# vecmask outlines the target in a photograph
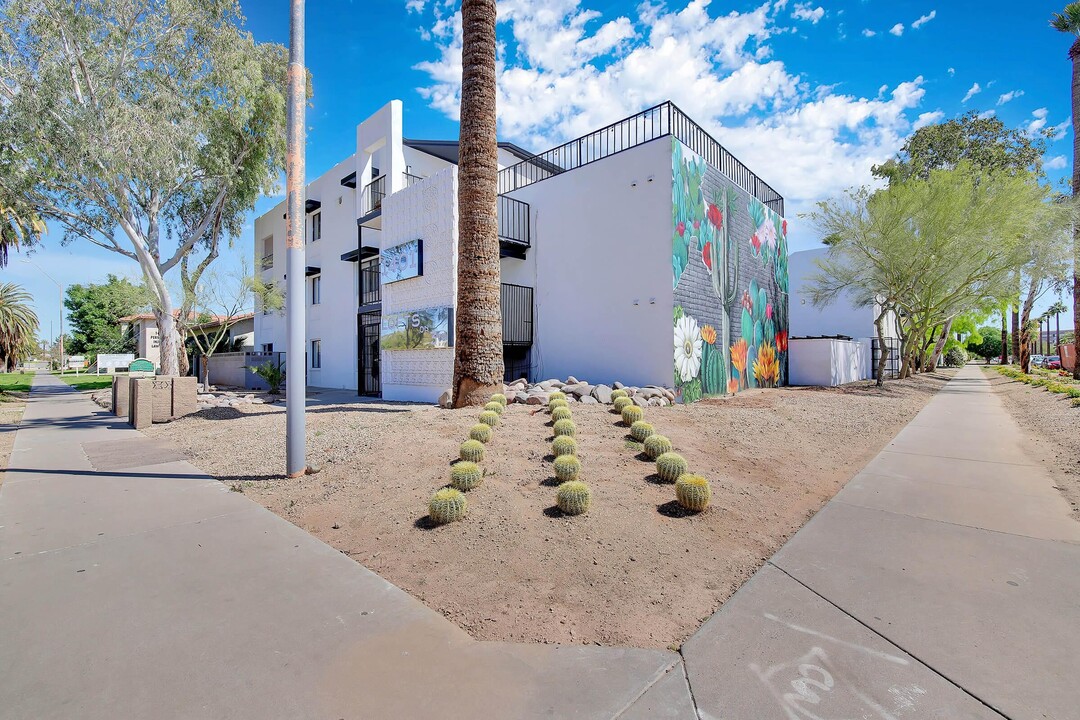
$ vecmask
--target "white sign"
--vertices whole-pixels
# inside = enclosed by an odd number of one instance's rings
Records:
[[[97,354],[97,365],[99,370],[114,370],[120,368],[127,368],[135,359],[135,354]]]
[[[81,368],[85,366],[85,356],[70,356],[67,358],[68,362],[68,369],[76,369]]]

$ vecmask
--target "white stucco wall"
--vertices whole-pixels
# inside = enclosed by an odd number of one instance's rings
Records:
[[[789,379],[791,385],[820,386],[835,386],[871,378],[871,345],[869,340],[851,341],[823,338],[807,339],[793,339],[789,341]]]
[[[828,306],[819,308],[813,305],[807,291],[811,277],[819,271],[816,261],[828,257],[828,248],[822,247],[789,254],[790,337],[803,337],[843,335],[858,339],[869,339],[876,336],[874,322],[877,310],[875,306],[856,306],[847,292]],[[890,313],[885,322],[885,337],[898,337],[895,326],[895,320]]]
[[[395,313],[438,307],[454,307],[456,298],[457,252],[457,167],[451,166],[421,182],[387,197],[383,203],[382,226],[382,247],[386,249],[417,238],[423,240],[423,276],[382,285],[382,317]],[[381,350],[382,392],[384,399],[434,402],[452,383],[454,348],[420,350]]]
[[[532,245],[527,262],[503,262],[503,281],[534,286],[535,321],[532,360],[535,379],[574,376],[595,383],[619,380],[627,384],[672,384],[671,142],[665,137],[518,190],[511,195],[530,204],[532,217]]]

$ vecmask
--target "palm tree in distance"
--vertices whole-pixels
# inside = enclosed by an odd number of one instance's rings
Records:
[[[452,402],[454,407],[483,404],[496,392],[502,392],[504,375],[500,291],[500,255],[497,214],[496,61],[496,0],[462,0],[462,85],[461,89],[458,182],[459,237],[455,351]]]
[[[1080,196],[1080,1],[1067,4],[1062,13],[1053,15],[1050,24],[1054,29],[1076,37],[1068,52],[1072,65],[1071,87],[1073,146],[1072,188],[1074,197]],[[1080,227],[1074,227],[1073,248],[1074,252],[1073,275],[1073,306],[1074,348],[1080,349]],[[1080,357],[1074,361],[1073,374],[1075,379],[1080,380]]]
[[[35,335],[39,326],[38,317],[29,305],[33,297],[21,287],[13,283],[0,283],[0,368],[6,370],[27,355],[28,349],[32,348]]]
[[[1053,317],[1055,321],[1054,345],[1056,353],[1056,346],[1060,341],[1060,314],[1067,312],[1067,307],[1059,300],[1047,309],[1047,315]]]

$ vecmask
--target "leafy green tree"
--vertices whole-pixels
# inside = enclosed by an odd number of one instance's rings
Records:
[[[992,359],[1000,357],[1002,350],[1002,341],[1000,330],[994,327],[986,326],[979,328],[977,333],[978,341],[970,343],[967,348],[974,355],[984,358],[988,365]]]
[[[0,283],[0,368],[6,370],[33,352],[36,345],[35,336],[39,326],[38,319],[30,304],[34,298],[20,286],[13,283]]]
[[[161,339],[162,372],[170,376],[179,372],[175,303],[165,276],[193,253],[215,255],[221,239],[238,235],[245,214],[259,196],[274,189],[284,158],[286,52],[280,44],[258,43],[244,30],[238,0],[81,0],[8,0],[0,12],[0,137],[5,139],[7,165],[28,174],[14,179],[11,172],[0,172],[0,185],[46,222],[59,224],[66,242],[87,241],[138,262],[152,296]]]
[[[99,353],[123,353],[135,351],[136,339],[131,332],[122,330],[118,321],[121,317],[146,311],[150,305],[150,295],[145,286],[110,274],[104,284],[71,285],[67,288],[64,303],[68,316],[71,333],[69,352],[76,354],[95,355]]]

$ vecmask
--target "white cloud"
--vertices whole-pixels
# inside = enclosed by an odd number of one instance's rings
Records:
[[[936,16],[936,10],[932,10],[929,14],[921,16],[910,24],[913,29],[917,29],[934,19]]]
[[[996,115],[996,111],[992,109],[981,112],[977,116],[978,118],[983,119],[992,117]]]
[[[862,30],[862,35],[869,38],[877,35],[876,31],[867,28]]]
[[[891,29],[890,27],[889,33],[897,37],[902,36],[905,26],[901,23],[896,23]]]
[[[962,99],[962,103],[965,103],[974,96],[982,91],[982,87],[976,81],[967,92]]]
[[[955,68],[953,67],[949,67],[947,71],[950,76],[954,76],[956,72]]]
[[[792,17],[798,20],[809,21],[815,25],[821,20],[825,13],[822,7],[813,8],[813,3],[799,3],[794,6]]]
[[[921,113],[913,124],[913,130],[917,130],[923,127],[937,123],[945,117],[944,111],[939,110]]]
[[[425,10],[426,0],[406,0],[406,9],[410,12],[414,12],[421,13]]]
[[[997,101],[997,105],[1002,105],[1011,101],[1025,94],[1024,90],[1015,90],[1000,95]]]
[[[1043,167],[1050,170],[1059,169],[1064,169],[1067,165],[1067,161],[1065,155],[1058,155],[1051,158],[1044,162]]]
[[[870,167],[894,155],[913,126],[907,114],[918,107],[925,93],[921,75],[868,98],[810,82],[783,62],[772,58],[771,38],[787,31],[778,27],[777,4],[765,4],[748,12],[709,13],[709,0],[685,0],[677,5],[642,5],[634,18],[608,20],[584,6],[589,0],[555,0],[540,5],[529,0],[507,0],[500,4],[498,94],[499,136],[538,151],[582,135],[669,98],[790,200],[789,217],[815,200],[870,181]],[[451,15],[438,16],[428,3],[436,58],[417,66],[431,78],[419,91],[432,107],[457,119],[460,81],[460,28],[447,24]]]

